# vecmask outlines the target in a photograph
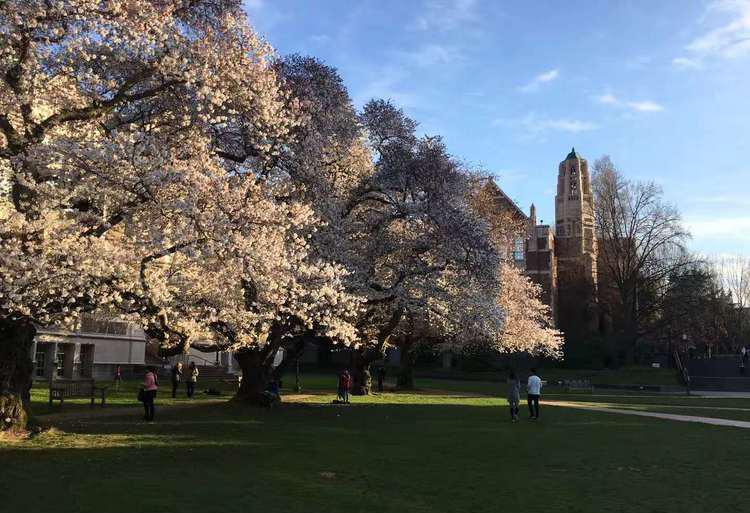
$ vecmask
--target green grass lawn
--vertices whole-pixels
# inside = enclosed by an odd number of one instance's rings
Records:
[[[176,399],[171,399],[171,385],[168,380],[162,379],[158,395],[159,403],[165,405],[183,405],[210,399],[216,400],[218,397],[204,394],[204,390],[211,388],[219,390],[224,398],[230,397],[233,393],[233,388],[230,384],[217,380],[199,380],[193,399],[186,398],[186,389],[184,383],[180,386]],[[31,390],[32,410],[34,415],[43,415],[57,413],[85,412],[91,410],[90,399],[66,399],[62,405],[56,400],[50,407],[48,386],[46,382],[35,382]],[[134,380],[124,381],[119,390],[115,390],[114,385],[109,385],[106,398],[106,408],[132,407],[136,403],[136,397],[142,381]],[[99,408],[99,397],[96,398],[94,410]]]
[[[686,423],[542,405],[542,420],[509,423],[504,399],[483,397],[444,381],[418,383],[425,390],[417,393],[389,393],[354,399],[352,406],[332,406],[334,377],[306,376],[304,395],[278,409],[260,410],[220,401],[172,399],[157,398],[157,423],[142,423],[139,409],[125,409],[133,403],[132,389],[113,399],[105,417],[83,405],[65,405],[64,414],[41,415],[40,419],[57,427],[30,440],[0,441],[0,501],[4,511],[105,512],[358,512],[680,512],[737,511],[747,490],[746,471],[750,457],[748,430]],[[676,406],[675,413],[690,405],[717,405],[726,401],[631,394],[595,398],[590,394],[550,394],[548,399],[591,400],[615,405]],[[496,382],[485,385],[498,393]]]
[[[667,368],[654,368],[647,366],[630,366],[617,369],[587,370],[583,369],[539,368],[539,375],[545,380],[552,382],[560,380],[576,380],[587,379],[594,384],[603,385],[644,385],[679,386],[676,370]],[[446,379],[492,381],[497,381],[504,378],[506,374],[504,370],[491,371],[463,372],[456,370],[435,369],[431,372],[425,369],[421,369],[416,373],[425,375],[434,374]]]

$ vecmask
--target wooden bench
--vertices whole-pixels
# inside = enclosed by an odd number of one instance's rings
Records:
[[[101,406],[104,406],[106,401],[106,393],[109,387],[97,385],[93,379],[82,379],[78,380],[54,380],[50,382],[49,391],[49,405],[51,406],[54,400],[60,401],[61,407],[65,399],[80,398],[90,398],[92,408],[93,408],[97,394],[100,398],[101,402]]]

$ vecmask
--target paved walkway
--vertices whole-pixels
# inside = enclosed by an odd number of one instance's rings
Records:
[[[750,398],[750,392],[743,392],[721,391],[712,391],[692,390],[690,396],[696,396],[702,398]]]
[[[583,409],[601,412],[623,414],[677,421],[699,423],[714,425],[734,427],[750,429],[750,422],[737,420],[685,415],[674,414],[615,408],[604,407],[596,405],[576,402],[558,401],[550,401],[543,404],[547,405]]]

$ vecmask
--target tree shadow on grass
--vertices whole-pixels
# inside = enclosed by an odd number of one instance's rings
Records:
[[[64,422],[54,431],[12,447],[0,447],[0,472],[5,486],[0,498],[9,511],[47,511],[54,505],[55,513],[99,511],[174,511],[178,503],[180,511],[356,512],[499,511],[717,511],[731,503],[732,491],[741,489],[742,473],[733,471],[749,457],[744,438],[734,433],[645,419],[639,421],[610,414],[543,407],[541,421],[511,424],[503,401],[451,396],[453,402],[418,402],[420,397],[384,395],[346,406],[322,404],[330,396],[322,396],[316,404],[296,403],[267,411],[234,403],[210,405],[197,403],[189,408],[157,410],[157,422],[149,425],[133,414]],[[712,460],[705,460],[705,447],[712,447]],[[686,479],[701,486],[684,489]]]

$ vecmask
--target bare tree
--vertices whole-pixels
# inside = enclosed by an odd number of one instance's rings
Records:
[[[723,288],[732,295],[732,300],[736,309],[736,315],[735,324],[736,328],[735,337],[735,343],[741,343],[740,339],[742,338],[745,327],[743,321],[750,303],[750,257],[738,255],[719,259],[716,264],[717,272],[720,278]]]
[[[599,241],[599,275],[600,295],[604,303],[616,303],[612,310],[619,312],[620,318],[616,319],[631,350],[635,348],[640,337],[648,333],[657,319],[659,298],[667,286],[669,277],[692,261],[686,250],[685,245],[690,236],[683,226],[680,214],[674,206],[664,201],[662,190],[655,182],[636,182],[627,180],[606,155],[596,161],[594,165],[593,187],[596,207],[595,220]]]

